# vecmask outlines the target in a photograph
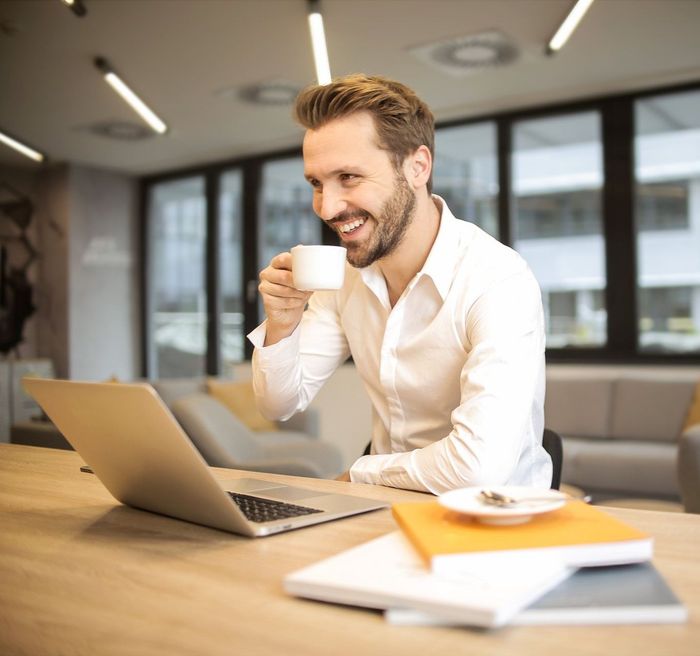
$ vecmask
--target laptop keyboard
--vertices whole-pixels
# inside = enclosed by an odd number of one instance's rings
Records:
[[[245,515],[248,520],[259,523],[323,512],[322,510],[288,503],[280,501],[266,499],[233,492],[227,492]]]

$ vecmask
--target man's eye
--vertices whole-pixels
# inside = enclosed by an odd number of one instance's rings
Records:
[[[345,174],[341,174],[340,179],[345,182],[351,181],[356,179],[358,175],[352,174],[347,173]]]

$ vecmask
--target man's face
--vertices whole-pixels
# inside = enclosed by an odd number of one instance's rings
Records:
[[[305,176],[314,189],[313,207],[316,214],[336,231],[347,250],[348,261],[355,267],[364,267],[392,253],[400,243],[413,217],[416,202],[415,193],[401,170],[397,170],[387,151],[380,149],[373,121],[369,113],[357,113],[331,122],[316,130],[307,131],[303,145]]]

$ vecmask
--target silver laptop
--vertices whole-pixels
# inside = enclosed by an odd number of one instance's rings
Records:
[[[24,378],[23,385],[109,491],[118,501],[133,507],[246,536],[264,536],[385,507],[388,503],[347,495],[318,492],[269,481],[247,478],[218,482],[209,467],[165,404],[149,384],[96,383],[30,378]]]

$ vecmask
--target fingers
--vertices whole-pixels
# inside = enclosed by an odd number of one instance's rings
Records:
[[[273,257],[268,266],[260,272],[259,278],[260,282],[258,288],[261,294],[269,294],[270,296],[285,297],[308,300],[309,294],[296,289],[293,284],[293,280],[291,268],[292,264],[291,254],[288,252],[283,252]]]
[[[267,319],[267,329],[265,341],[265,345],[273,344],[292,333],[301,320],[307,302],[312,293],[301,291],[294,287],[291,270],[292,262],[291,253],[287,252],[274,256],[268,266],[260,272],[258,288],[261,296]]]
[[[267,294],[272,296],[296,298],[299,299],[308,298],[308,293],[298,290],[294,287],[291,272],[268,267],[260,273],[260,281],[258,287],[261,294]]]
[[[287,270],[291,272],[292,266],[292,257],[290,252],[283,252],[274,256],[271,260],[269,266],[276,269],[282,269]]]

